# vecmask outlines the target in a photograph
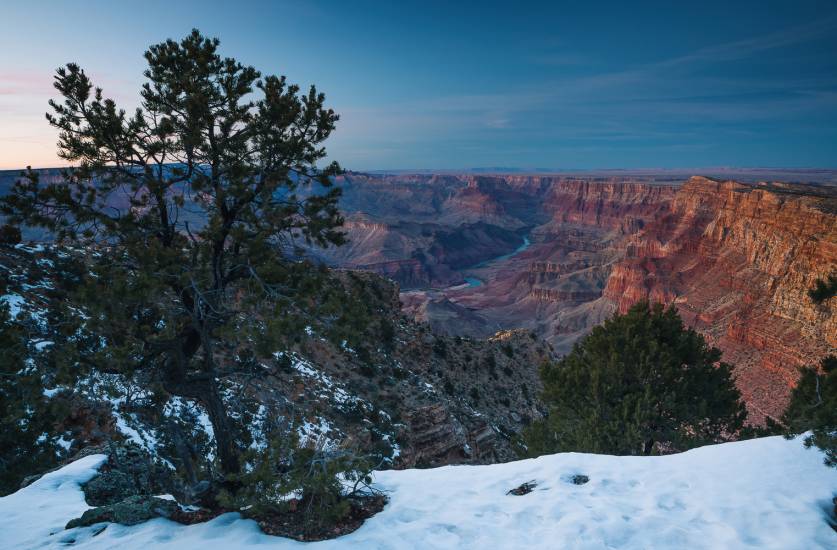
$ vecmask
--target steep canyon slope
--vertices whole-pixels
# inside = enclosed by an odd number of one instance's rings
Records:
[[[251,418],[248,428],[254,441],[261,442],[277,429],[294,431],[302,445],[324,449],[347,448],[382,461],[381,466],[404,467],[503,462],[517,457],[512,436],[544,411],[538,398],[541,388],[536,367],[551,354],[546,344],[525,331],[509,331],[482,340],[433,334],[426,325],[416,323],[400,311],[397,287],[382,277],[363,272],[339,270],[329,283],[346,289],[349,303],[346,309],[357,334],[346,333],[337,337],[321,327],[301,326],[287,332],[296,335],[273,353],[260,352],[249,367],[218,380],[226,407],[236,415]],[[110,440],[128,439],[154,456],[169,460],[172,456],[198,467],[211,450],[201,448],[198,442],[185,458],[180,445],[168,445],[181,437],[170,420],[183,409],[199,417],[206,412],[199,403],[170,397],[161,411],[152,406],[136,379],[116,373],[104,375],[79,369],[79,379],[68,385],[50,361],[51,348],[60,341],[64,323],[57,321],[76,269],[73,259],[82,259],[78,252],[56,245],[0,245],[0,307],[7,306],[32,341],[28,362],[43,366],[45,390],[52,406],[66,408],[68,416],[53,427],[52,437],[60,438],[63,457]],[[190,424],[197,441],[210,441],[213,432],[207,421]],[[238,352],[226,347],[222,361],[241,365]]]

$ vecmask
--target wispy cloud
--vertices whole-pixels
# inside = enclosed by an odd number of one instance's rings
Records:
[[[671,58],[651,66],[657,68],[668,68],[680,66],[691,66],[698,63],[717,63],[745,59],[766,51],[811,41],[829,33],[833,33],[837,28],[837,17],[827,17],[819,21],[748,38],[705,47],[686,55]]]
[[[765,74],[740,76],[733,70],[717,70],[721,64],[749,63],[768,52],[824,38],[837,29],[837,18],[832,18],[752,37],[704,46],[687,53],[628,67],[588,74],[546,77],[539,82],[498,92],[438,96],[410,102],[398,102],[368,110],[356,118],[344,139],[360,136],[387,141],[386,136],[396,134],[405,147],[414,148],[432,139],[464,148],[466,142],[482,142],[508,153],[512,142],[528,138],[543,144],[559,144],[564,151],[595,148],[597,143],[618,143],[627,152],[626,142],[644,142],[661,150],[703,150],[720,131],[732,139],[756,138],[765,126],[779,121],[817,117],[837,117],[837,77],[831,74],[794,76]],[[545,65],[570,66],[590,61],[585,55],[563,52],[532,59]],[[511,141],[492,141],[499,132]],[[346,119],[354,119],[350,109]]]
[[[48,94],[52,92],[53,88],[51,75],[20,71],[4,71],[0,73],[0,96],[26,96],[36,94]]]

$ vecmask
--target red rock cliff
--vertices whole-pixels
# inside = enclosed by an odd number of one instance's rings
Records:
[[[544,199],[544,208],[551,213],[553,222],[560,224],[568,223],[572,224],[591,225],[605,229],[620,229],[627,234],[642,226],[643,220],[652,217],[665,208],[675,195],[676,187],[643,183],[619,182],[593,182],[582,180],[562,180],[552,185]]]
[[[816,363],[821,356],[837,349],[837,320],[833,303],[817,307],[806,294],[816,280],[837,269],[837,216],[827,210],[824,199],[693,177],[678,191],[667,212],[628,239],[625,259],[614,265],[603,296],[616,303],[623,312],[640,298],[676,304],[686,322],[706,335],[710,342],[724,350],[724,360],[736,365],[737,380],[755,421],[781,414],[800,365]]]

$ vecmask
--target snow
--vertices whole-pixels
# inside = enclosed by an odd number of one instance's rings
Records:
[[[262,451],[266,449],[268,445],[267,436],[265,426],[268,419],[268,413],[267,408],[260,403],[257,410],[248,426],[252,440],[250,448],[256,451]]]
[[[9,313],[12,318],[16,318],[20,313],[22,309],[25,304],[25,300],[22,296],[15,294],[7,294],[0,297],[0,301],[5,302],[9,309]]]
[[[129,423],[129,419],[134,424],[139,424],[132,415],[125,415],[114,409],[113,414],[116,421],[116,427],[118,431],[128,438],[132,442],[156,456],[157,439],[149,432],[144,430],[141,432]]]
[[[315,380],[323,390],[318,393],[318,396],[325,399],[330,399],[339,405],[359,405],[371,411],[373,407],[370,403],[347,392],[340,384],[335,382],[326,374],[316,369],[311,363],[295,354],[290,354],[292,368],[306,377]],[[281,358],[285,352],[277,352],[273,354],[277,359]]]
[[[27,487],[9,496],[0,499],[0,531],[4,548],[23,549],[64,546],[63,541],[73,537],[73,532],[63,530],[68,520],[80,516],[88,507],[79,486],[94,476],[98,468],[106,459],[106,455],[91,455],[74,462],[56,471],[47,474]]]
[[[54,342],[50,340],[39,340],[34,343],[34,346],[37,351],[42,352],[45,348],[54,344]]]
[[[297,434],[299,438],[299,442],[301,446],[320,450],[331,451],[338,449],[339,441],[328,436],[335,432],[340,435],[339,431],[334,429],[325,418],[320,417],[316,417],[314,422],[305,420],[302,425],[297,427]]]
[[[61,435],[56,441],[56,445],[57,444],[66,451],[68,452],[70,450],[72,443],[72,439],[65,439],[65,435]]]
[[[375,549],[448,548],[553,548],[586,549],[616,548],[725,549],[729,548],[820,549],[837,547],[837,535],[827,523],[826,510],[837,487],[837,471],[824,467],[820,451],[804,449],[800,439],[790,441],[774,437],[700,448],[677,455],[661,457],[621,457],[568,453],[497,465],[377,472],[374,483],[392,497],[385,510],[366,522],[358,531],[335,540],[305,544],[261,534],[255,523],[230,512],[202,525],[183,526],[161,519],[130,527],[117,525],[99,526],[62,531],[63,524],[86,509],[78,484],[90,478],[104,457],[87,457],[45,476],[33,485],[0,500],[0,527],[4,548],[66,548],[66,541],[75,540],[74,548],[119,548],[123,550],[153,550],[165,548],[237,549],[255,546],[266,548],[352,548]],[[521,496],[506,495],[507,491],[532,479],[537,485],[532,493]],[[569,481],[574,474],[586,474],[591,480],[582,486]]]
[[[9,309],[9,313],[12,319],[16,319],[20,314],[25,312],[30,314],[32,319],[41,325],[45,327],[45,312],[44,308],[38,308],[27,302],[26,298],[18,294],[11,293],[0,296],[0,302],[4,302]]]

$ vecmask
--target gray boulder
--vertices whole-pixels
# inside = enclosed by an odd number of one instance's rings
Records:
[[[171,475],[164,467],[156,463],[143,451],[134,445],[113,445],[108,449],[109,459],[100,469],[99,474],[82,486],[87,503],[93,506],[105,506],[122,502],[129,497],[139,495],[151,495],[172,492]]]
[[[104,522],[111,522],[126,525],[134,525],[158,517],[169,518],[178,511],[178,504],[171,500],[148,496],[132,496],[118,503],[90,509],[84,512],[80,518],[76,518],[67,523],[66,529],[89,526]]]

